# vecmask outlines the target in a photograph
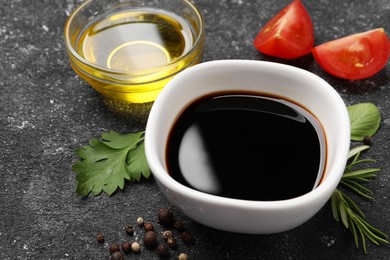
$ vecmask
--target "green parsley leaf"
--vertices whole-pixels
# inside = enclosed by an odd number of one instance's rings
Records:
[[[89,144],[77,149],[76,154],[81,158],[72,165],[72,170],[76,172],[77,187],[76,192],[82,196],[86,196],[90,193],[97,195],[104,192],[111,196],[118,188],[123,190],[125,185],[125,180],[131,181],[140,181],[142,175],[147,179],[150,175],[150,170],[145,157],[143,139],[144,141],[144,132],[123,135],[113,131],[101,134],[101,140],[94,138],[90,140]]]
[[[354,105],[348,106],[348,111],[350,119],[351,127],[351,140],[357,141],[361,141],[367,136],[373,136],[379,128],[381,119],[380,113],[378,109],[374,104],[370,103],[362,103]]]

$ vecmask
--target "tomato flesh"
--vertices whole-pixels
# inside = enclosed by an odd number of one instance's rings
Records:
[[[314,44],[314,32],[311,19],[307,11],[300,0],[294,0],[275,16],[259,31],[253,43],[256,49],[268,55],[285,59],[294,59],[309,54]]]
[[[334,76],[341,78],[353,80],[361,79],[370,77],[377,73],[386,65],[390,55],[390,42],[383,28],[373,30],[352,35],[325,43],[315,47],[312,51],[314,58],[325,71]]]

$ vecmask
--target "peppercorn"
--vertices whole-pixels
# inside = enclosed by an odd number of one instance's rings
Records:
[[[164,239],[165,240],[166,240],[171,237],[173,236],[173,235],[172,231],[168,230],[167,230],[163,232],[162,235]]]
[[[366,146],[367,145],[371,146],[372,144],[372,138],[369,136],[365,136],[363,140],[363,142]]]
[[[120,251],[120,246],[117,244],[112,244],[109,248],[110,254],[114,254],[112,253],[116,252]]]
[[[123,252],[128,253],[132,252],[131,251],[131,243],[130,243],[126,241],[121,244],[121,249],[122,247]]]
[[[139,226],[143,226],[144,224],[144,219],[142,217],[138,217],[136,221]]]
[[[129,225],[126,225],[125,228],[125,232],[129,235],[133,235],[134,234],[134,230],[133,226]]]
[[[186,253],[182,253],[178,256],[178,260],[188,260],[189,258],[189,257]]]
[[[119,251],[114,252],[111,256],[111,260],[123,260],[124,258],[123,254]]]
[[[98,233],[96,237],[96,238],[99,244],[100,243],[104,243],[105,242],[105,238],[103,234],[102,233]]]
[[[131,250],[135,253],[141,252],[140,251],[141,247],[139,243],[137,242],[133,242],[131,245]]]
[[[181,239],[184,243],[188,245],[191,244],[192,244],[193,240],[192,242],[192,236],[190,232],[186,231],[181,234]]]
[[[179,220],[177,220],[176,222],[175,220],[174,227],[177,231],[184,231],[185,229],[185,227],[183,221]]]
[[[162,208],[158,210],[158,223],[166,227],[168,227],[172,226],[175,220],[174,217],[172,210],[169,208]]]
[[[157,236],[155,232],[153,231],[147,231],[144,236],[144,244],[147,248],[151,249],[155,247],[157,244]]]
[[[176,246],[176,241],[175,237],[171,236],[173,237],[169,237],[166,241],[166,242],[168,246],[168,247],[173,248]]]
[[[146,232],[149,231],[153,231],[154,229],[154,228],[153,224],[148,222],[149,223],[144,223],[144,228]]]
[[[159,256],[160,257],[166,259],[164,258],[169,258],[170,256],[169,248],[166,245],[162,244],[157,247],[156,251]]]

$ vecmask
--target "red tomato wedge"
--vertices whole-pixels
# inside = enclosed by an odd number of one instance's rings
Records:
[[[269,21],[259,32],[254,41],[254,45],[257,50],[271,56],[286,59],[294,59],[309,54],[314,44],[314,32],[311,19],[307,11],[300,0],[294,0]]]
[[[390,55],[390,42],[383,28],[372,30],[366,32],[355,34],[342,38],[327,42],[312,49],[312,52],[315,59],[324,70],[330,74],[340,78],[354,80],[366,78],[370,77],[377,73],[386,65]]]

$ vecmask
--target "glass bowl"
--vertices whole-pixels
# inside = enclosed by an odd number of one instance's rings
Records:
[[[198,9],[188,0],[116,0],[112,1],[102,0],[88,0],[75,9],[68,19],[64,29],[65,44],[71,65],[77,74],[86,81],[97,91],[110,99],[127,103],[145,103],[154,101],[162,89],[171,78],[181,71],[199,62],[202,57],[204,45],[204,24],[202,16]]]

